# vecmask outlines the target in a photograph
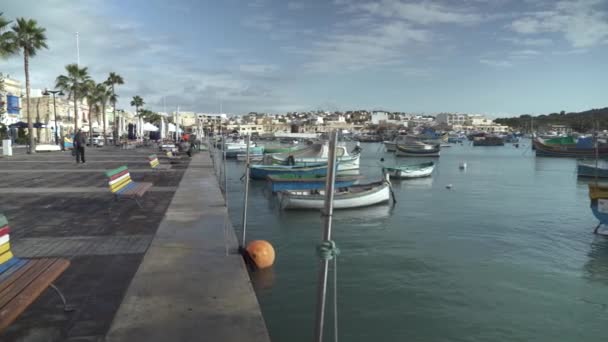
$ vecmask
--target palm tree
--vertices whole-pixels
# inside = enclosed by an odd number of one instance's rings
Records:
[[[68,75],[61,75],[56,78],[56,87],[69,94],[67,96],[72,98],[74,102],[74,132],[78,131],[78,104],[77,104],[79,97],[83,98],[85,97],[80,95],[84,87],[83,85],[90,81],[90,77],[88,74],[88,68],[86,67],[81,68],[76,64],[70,64],[65,67]]]
[[[87,101],[88,109],[89,136],[90,146],[93,147],[93,114],[94,110],[98,108],[98,104],[101,102],[102,94],[102,90],[105,90],[105,86],[97,84],[92,80],[88,80],[84,85],[82,91],[81,91]],[[97,121],[99,121],[99,112],[97,112]],[[104,89],[101,88],[104,87]]]
[[[96,85],[96,90],[98,97],[98,105],[99,105],[97,109],[101,111],[102,115],[103,125],[104,147],[107,145],[106,118],[106,106],[108,102],[113,98],[113,94],[111,90],[107,86],[105,82],[104,83],[100,83]]]
[[[46,41],[45,28],[39,27],[35,20],[22,18],[18,18],[10,31],[3,35],[3,43],[2,49],[5,54],[16,54],[23,53],[26,88],[27,113],[30,150],[31,154],[35,152],[34,145],[33,125],[30,113],[30,91],[29,62],[30,58],[35,56],[38,51],[44,48],[48,48]]]
[[[142,98],[138,95],[134,96],[130,104],[131,106],[135,106],[136,108],[136,115],[140,114],[139,113],[139,108],[143,106],[145,103]]]
[[[9,36],[9,32],[5,32],[7,28],[10,23],[10,21],[4,18],[2,12],[0,12],[0,57],[4,57],[5,55],[9,54],[8,51],[9,50],[7,45]]]
[[[118,129],[119,121],[116,115],[116,103],[118,97],[115,92],[115,85],[120,85],[124,84],[123,78],[119,75],[111,71],[108,78],[105,82],[106,85],[110,86],[112,95],[110,98],[110,102],[111,102],[113,106],[114,128],[114,143],[116,144],[118,137]]]

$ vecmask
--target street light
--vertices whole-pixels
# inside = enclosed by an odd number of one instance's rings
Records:
[[[50,90],[46,89],[43,93],[44,96],[49,96],[51,93],[53,96],[54,116],[54,120],[55,132],[54,131],[56,145],[59,144],[58,137],[57,119],[56,112],[56,104],[55,95],[63,96],[65,94],[60,90]]]

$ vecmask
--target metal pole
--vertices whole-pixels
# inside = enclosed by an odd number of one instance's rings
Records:
[[[224,179],[224,189],[225,201],[225,205],[228,206],[227,184],[227,177],[226,158],[226,146],[224,142],[223,155],[223,163],[224,175],[223,173]]]
[[[57,121],[56,110],[56,106],[55,93],[53,93],[53,99],[54,109],[55,133],[55,140],[56,146],[58,143],[58,134]]]
[[[246,138],[246,158],[245,177],[245,186],[244,205],[242,217],[242,232],[241,247],[245,246],[246,242],[247,215],[248,203],[249,181],[250,181],[249,174],[250,152],[249,150],[250,146],[250,138],[249,134]]]
[[[332,131],[330,137],[329,146],[328,173],[326,178],[325,193],[325,200],[323,212],[323,229],[322,242],[331,240],[331,230],[333,210],[333,201],[335,186],[336,167],[335,158],[335,151],[337,143],[337,131]],[[323,342],[323,334],[326,294],[327,294],[328,260],[320,260],[320,265],[318,275],[317,300],[317,306],[315,330],[315,342]]]

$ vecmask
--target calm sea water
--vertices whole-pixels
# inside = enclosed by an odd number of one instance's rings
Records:
[[[608,237],[593,235],[592,231],[597,222],[589,209],[586,183],[577,180],[574,159],[536,158],[529,147],[474,147],[466,145],[442,149],[433,178],[393,182],[398,203],[334,213],[334,238],[342,252],[338,260],[338,293],[340,338],[344,341],[604,341],[608,338]],[[318,264],[314,249],[321,237],[321,218],[318,212],[281,211],[263,182],[253,182],[250,192],[248,239],[266,239],[274,245],[278,257],[273,269],[251,275],[273,341],[312,341]],[[243,192],[243,163],[228,162],[229,202],[232,221],[236,227],[240,227]],[[387,166],[396,163],[393,154],[385,153],[380,144],[363,144],[362,173],[375,180],[380,177],[379,159],[384,156]],[[413,163],[414,159],[396,158],[399,163]],[[457,165],[465,160],[469,167],[463,171]]]

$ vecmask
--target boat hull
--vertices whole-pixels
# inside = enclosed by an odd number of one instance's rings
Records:
[[[434,165],[418,168],[385,168],[385,170],[391,178],[398,179],[409,179],[427,177],[431,176],[434,169]]]
[[[396,142],[384,141],[384,145],[387,152],[395,152],[396,150]]]
[[[250,178],[255,179],[265,179],[271,175],[283,175],[287,174],[296,176],[300,177],[321,176],[326,176],[327,172],[327,164],[320,166],[307,166],[303,167],[299,166],[267,165],[252,165],[250,168]]]
[[[291,190],[307,190],[324,189],[326,181],[325,177],[306,178],[290,179],[282,179],[279,177],[268,176],[267,178],[272,192],[275,192]],[[345,177],[343,178],[337,177],[335,183],[335,187],[348,187],[353,186],[355,182],[360,178],[358,177]]]
[[[337,192],[334,196],[333,205],[333,209],[344,209],[364,207],[387,202],[390,200],[390,185],[386,182],[381,183],[383,184],[362,193],[341,195]],[[325,196],[321,194],[315,195],[298,195],[291,192],[280,192],[279,197],[282,209],[323,209]]]
[[[604,178],[608,178],[608,169],[600,167],[595,168],[595,162],[588,162],[590,163],[583,162],[579,162],[577,166],[577,173],[579,177],[593,177]]]
[[[536,139],[533,142],[533,147],[537,156],[556,157],[586,158],[595,158],[596,154],[596,148],[577,148],[576,145],[550,145],[544,144]],[[597,152],[598,156],[604,158],[608,157],[608,148],[602,147],[604,148],[599,148]]]
[[[396,156],[401,157],[440,157],[440,147],[434,147],[430,149],[420,148],[410,148],[397,145],[396,148]]]

